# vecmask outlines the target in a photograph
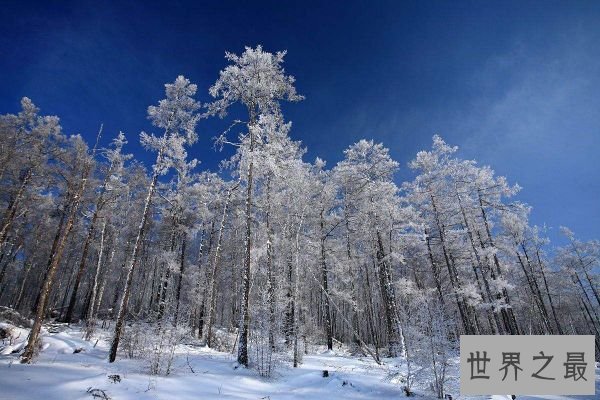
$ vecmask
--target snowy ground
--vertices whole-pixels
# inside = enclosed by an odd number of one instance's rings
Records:
[[[390,379],[390,372],[396,368],[390,360],[385,366],[379,366],[370,359],[353,357],[339,353],[323,352],[304,356],[303,363],[300,368],[280,367],[275,378],[263,379],[252,369],[237,368],[232,355],[190,345],[177,346],[173,371],[167,378],[147,375],[147,364],[141,360],[126,359],[122,356],[113,364],[107,363],[108,341],[100,339],[94,348],[94,342],[84,341],[79,327],[71,327],[61,332],[53,333],[44,332],[44,349],[34,365],[20,365],[16,353],[10,354],[19,348],[28,331],[21,329],[17,331],[18,338],[13,346],[5,344],[0,356],[0,400],[38,399],[49,400],[93,399],[92,389],[101,389],[112,399],[310,399],[394,399],[405,398],[400,386]],[[458,379],[454,376],[449,383],[450,392],[458,400]],[[417,386],[416,391],[419,398],[433,398],[426,388]],[[120,382],[111,382],[110,375],[119,375]],[[600,393],[600,377],[597,372],[597,393]],[[327,379],[322,376],[322,370],[328,370],[330,375]],[[576,399],[591,399],[595,396],[580,396]],[[493,396],[493,400],[505,399],[505,396]],[[562,399],[566,397],[548,397],[546,399]],[[530,396],[518,399],[536,399]],[[78,353],[74,353],[75,349],[84,349]]]

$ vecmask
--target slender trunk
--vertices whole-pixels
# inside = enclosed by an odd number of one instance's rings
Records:
[[[284,324],[285,344],[289,346],[292,342],[294,333],[294,325],[293,323],[295,315],[295,307],[293,295],[293,255],[291,250],[287,257],[287,276],[286,299],[286,309],[284,317]]]
[[[352,323],[344,316],[345,314],[336,304],[330,297],[330,303],[333,308],[334,313],[332,313],[334,317],[338,315],[348,328],[348,329],[353,330]],[[358,339],[359,344],[364,351],[371,356],[378,365],[382,365],[378,355],[372,352],[357,332],[352,332]],[[314,274],[312,276],[315,282],[319,287],[323,293],[325,293],[323,288],[319,279],[318,280]]]
[[[117,304],[119,299],[119,295],[122,291],[120,283],[121,283],[124,277],[124,272],[126,271],[127,263],[127,257],[124,257],[119,269],[119,274],[117,279],[115,282],[115,289],[113,295],[111,306],[111,315],[113,319],[117,319],[118,313]],[[124,254],[128,254],[131,250],[131,244],[132,244],[131,240],[128,240],[126,249]]]
[[[78,291],[85,267],[87,259],[88,250],[93,237],[95,225],[98,217],[98,209],[96,208],[93,215],[83,247],[80,261],[71,295],[70,300],[64,321],[68,323],[72,322],[73,313],[77,299]]]
[[[55,303],[58,303],[58,298],[62,295],[62,300],[59,307],[60,313],[58,320],[61,321],[64,319],[64,311],[67,307],[67,301],[69,297],[70,289],[73,278],[74,280],[74,275],[75,265],[72,265],[71,260],[73,257],[73,253],[70,253],[64,265],[66,270],[68,267],[68,272],[62,270],[62,275],[57,279],[58,283],[57,290],[53,291],[54,299]],[[66,276],[67,278],[66,284],[64,284],[64,279]],[[63,290],[63,283],[65,288]]]
[[[325,331],[328,350],[332,350],[333,346],[332,326],[330,310],[329,292],[328,285],[328,272],[326,262],[325,241],[326,239],[324,229],[324,219],[323,214],[324,210],[321,210],[320,215],[320,227],[321,231],[320,246],[321,253],[320,254],[320,260],[322,276],[322,284],[325,296],[324,297],[324,307],[325,327]]]
[[[14,262],[17,255],[21,249],[23,244],[21,239],[19,245],[12,245],[10,251],[6,254],[7,258],[6,262],[2,265],[2,269],[0,271],[0,298],[4,292],[4,288],[8,285],[2,285],[6,271],[9,265]],[[3,253],[0,257],[0,264],[3,258],[4,258],[5,254]]]
[[[542,294],[535,276],[533,267],[527,251],[527,249],[524,243],[521,243],[521,247],[522,247],[525,258],[530,271],[531,279],[533,283],[536,294],[537,300],[543,319],[543,323],[549,333],[552,334],[554,333],[545,304],[543,300]]]
[[[33,266],[31,263],[27,263],[25,269],[24,274],[18,294],[17,298],[16,299],[13,304],[15,309],[18,310],[20,309],[23,296],[24,290],[27,280],[30,271]]]
[[[506,306],[502,311],[504,320],[508,322],[508,326],[511,335],[519,335],[520,333],[519,327],[511,304],[507,289],[503,287],[502,292]],[[488,239],[489,244],[492,248],[494,245],[493,239],[488,221],[487,216],[483,202],[482,194],[480,189],[478,189],[478,198],[483,221]],[[502,278],[502,272],[500,266],[499,260],[496,253],[494,251],[493,258],[494,264],[496,268],[497,278]],[[480,237],[481,246],[485,249],[485,245]],[[490,268],[490,272],[493,272],[493,268]],[[492,275],[493,279],[496,278]]]
[[[50,263],[40,294],[35,315],[35,320],[29,335],[27,346],[22,355],[21,363],[30,363],[35,353],[42,324],[46,311],[48,301],[54,278],[59,265],[70,233],[73,227],[78,209],[83,195],[84,195],[93,160],[102,131],[102,125],[97,136],[96,143],[92,152],[91,158],[85,160],[79,185],[70,201],[70,206],[69,213],[64,230],[53,253],[51,254]]]
[[[211,338],[212,334],[212,327],[213,323],[216,298],[216,281],[220,260],[223,236],[226,217],[233,190],[237,189],[237,185],[228,190],[227,197],[223,207],[216,247],[212,264],[209,287],[208,302],[208,312],[205,318],[204,322],[206,325],[205,335],[206,333],[205,341],[209,348],[213,342]]]
[[[427,229],[424,230],[426,245],[427,247],[429,260],[431,265],[434,279],[438,294],[439,299],[442,306],[445,306],[445,301],[443,295],[441,284],[440,275],[440,269],[436,262],[434,258],[430,241],[431,241],[429,234]]]
[[[456,189],[456,194],[458,201],[458,203],[469,239],[477,264],[477,266],[481,272],[481,277],[483,281],[487,297],[492,304],[491,311],[495,324],[495,328],[490,324],[492,328],[492,334],[496,334],[496,332],[503,334],[505,333],[499,317],[496,305],[493,302],[493,298],[487,277],[486,276],[482,261],[476,247],[472,231],[467,218],[458,189]],[[478,282],[479,278],[474,265],[473,268]],[[499,294],[496,298],[500,298]]]
[[[102,282],[98,291],[95,308],[93,311],[92,316],[95,320],[101,308],[103,303],[105,290],[107,279],[106,274],[102,277]]]
[[[155,256],[152,263],[153,265],[151,283],[150,281],[149,290],[150,292],[147,306],[147,310],[151,311],[155,309],[156,306],[158,289],[160,282],[160,274],[158,265],[159,265],[158,261],[158,257]]]
[[[577,247],[574,238],[570,238],[571,244],[581,266],[582,270],[583,271],[592,291],[598,304],[600,305],[600,297],[598,292],[587,271],[587,269],[581,253]]]
[[[369,269],[366,263],[364,266],[365,272],[366,294],[365,296],[368,307],[369,313],[369,323],[371,331],[371,339],[375,348],[376,361],[379,361],[379,341],[374,322],[376,318],[375,313],[372,296],[373,292],[370,281],[369,274]]]
[[[582,293],[584,296],[584,304],[587,310],[587,306],[585,302],[586,299],[595,317],[595,319],[591,318],[591,314],[590,317],[594,324],[600,324],[600,319],[596,311],[593,307],[592,302],[579,276],[575,270],[572,274],[572,275],[574,282],[578,284],[581,289]]]
[[[186,235],[184,232],[182,239],[181,247],[180,264],[180,268],[177,288],[176,289],[176,296],[175,301],[176,307],[174,319],[174,325],[176,328],[178,321],[180,309],[180,300],[183,277],[185,270],[185,259],[186,239]]]
[[[153,282],[156,275],[157,265],[157,259],[158,258],[154,257],[154,268],[151,273],[144,274],[142,277],[142,286],[138,293],[137,306],[136,304],[135,312],[136,314],[144,317],[148,315],[148,310],[152,310],[152,306],[151,302],[153,295],[153,286],[154,282],[148,283],[152,280]],[[146,245],[143,251],[144,255],[142,263],[144,265],[148,265],[150,264],[149,260],[150,256]],[[148,301],[150,303],[148,307],[149,308],[145,308],[145,302],[147,290],[148,286],[150,286],[150,293]]]
[[[54,238],[49,257],[47,265],[45,271],[44,276],[42,279],[42,285],[46,281],[48,274],[50,265],[52,264],[52,260],[57,248],[66,219],[67,214],[65,209],[61,215],[58,227]],[[32,312],[36,313],[35,312],[38,306],[42,292],[42,288],[40,288],[33,307]]]
[[[20,202],[22,198],[26,188],[32,176],[33,172],[33,167],[29,167],[20,180],[21,184],[17,192],[11,200],[5,213],[2,221],[0,227],[0,251],[2,248],[6,240],[11,225],[15,218],[18,208]]]
[[[94,329],[95,325],[95,321],[94,314],[96,294],[97,289],[98,285],[98,280],[101,268],[102,260],[104,249],[104,244],[107,222],[105,219],[102,229],[100,241],[100,245],[97,264],[92,287],[91,291],[90,302],[87,310],[86,321],[86,330],[85,339],[88,340],[90,339]]]
[[[434,198],[432,194],[430,194],[430,198],[434,213],[434,216],[440,237],[440,241],[445,262],[448,270],[450,282],[452,286],[464,330],[466,334],[474,334],[475,332],[471,323],[466,305],[463,298],[459,296],[458,291],[460,288],[460,282],[458,278],[458,274],[451,262],[446,245],[444,230],[441,223],[440,218]]]
[[[55,275],[66,245],[68,237],[73,227],[77,211],[82,197],[85,191],[89,175],[92,165],[92,160],[95,154],[102,130],[102,125],[97,136],[96,143],[92,152],[91,159],[86,160],[82,172],[80,184],[71,201],[69,213],[65,228],[56,247],[56,251],[52,253],[50,260],[51,260],[40,294],[37,306],[35,320],[29,335],[27,346],[22,356],[21,363],[30,363],[35,353],[37,343],[42,324],[46,311],[48,299]]]
[[[552,329],[545,306],[543,303],[540,291],[534,276],[532,276],[531,271],[531,265],[524,244],[520,244],[523,250],[526,263],[523,260],[523,258],[518,251],[516,253],[518,261],[522,268],[524,273],[534,300],[534,303],[539,310],[539,314],[542,319],[543,324],[547,333],[552,333]]]
[[[157,172],[154,172],[152,180],[148,190],[140,223],[138,227],[137,235],[134,244],[131,259],[127,270],[127,274],[124,288],[115,326],[115,329],[109,356],[109,362],[111,363],[115,361],[120,339],[127,310],[127,307],[131,289],[131,285],[133,278],[133,273],[139,256],[141,240],[145,232],[146,224],[150,209],[152,199],[155,189],[158,177]],[[159,151],[158,160],[162,161],[162,151]]]
[[[275,293],[275,280],[273,268],[273,239],[270,214],[271,214],[271,200],[270,196],[271,186],[271,179],[269,178],[267,182],[267,210],[266,219],[267,241],[267,289],[269,312],[269,347],[273,353],[275,349],[275,338],[276,316]]]
[[[350,284],[350,303],[352,311],[351,319],[353,328],[352,331],[353,333],[352,340],[354,344],[358,344],[358,338],[361,334],[360,332],[358,303],[355,286],[355,271],[356,263],[351,250],[350,230],[349,217],[347,210],[347,204],[344,204],[344,219],[346,234],[346,251],[349,262],[348,265],[348,273]],[[344,196],[345,200],[348,195],[345,191]]]
[[[378,261],[382,295],[384,303],[388,332],[388,342],[390,357],[405,356],[404,346],[396,302],[396,299],[390,267],[388,262],[380,232],[376,230],[377,246],[376,256]]]
[[[588,307],[582,299],[578,298],[580,309],[583,315],[587,325],[590,333],[594,334],[595,338],[596,349],[600,351],[600,333],[593,320]]]
[[[197,273],[197,278],[195,284],[193,295],[193,310],[190,323],[191,331],[196,332],[198,328],[198,318],[200,310],[200,305],[199,300],[200,296],[201,276],[203,259],[205,230],[204,227],[200,233],[198,252],[196,257]]]
[[[50,264],[47,271],[46,277],[42,286],[36,310],[34,323],[29,335],[27,346],[22,356],[21,363],[30,363],[35,353],[39,335],[45,314],[48,301],[54,278],[63,254],[69,234],[72,230],[76,213],[81,195],[85,186],[84,180],[79,191],[74,197],[71,203],[69,214],[66,224],[56,247],[56,251],[52,254]]]
[[[171,275],[171,271],[169,263],[167,261],[166,266],[165,273],[163,277],[159,292],[160,294],[158,300],[158,314],[157,318],[159,322],[159,327],[164,314],[166,308],[167,298],[167,292]],[[168,249],[171,255],[175,248],[176,236],[175,232],[177,223],[173,217],[173,224],[171,232],[170,245]]]
[[[104,197],[110,177],[112,176],[113,167],[112,163],[107,172],[102,185],[101,191],[96,200],[94,212],[88,229],[88,233],[83,248],[80,262],[68,309],[65,318],[65,322],[70,323],[72,319],[73,313],[77,298],[78,291],[83,273],[85,269],[89,247],[93,238],[95,227],[98,217],[98,215],[103,205]]]
[[[252,228],[252,206],[253,184],[253,160],[252,160],[255,142],[253,129],[255,121],[254,113],[251,111],[250,116],[249,130],[250,138],[249,161],[247,173],[247,185],[246,202],[245,206],[246,210],[246,232],[244,265],[242,276],[242,295],[240,311],[241,317],[239,332],[237,362],[242,365],[248,367],[248,342],[250,314],[249,309],[249,304],[251,273]]]
[[[584,270],[584,274],[590,286],[598,304],[600,305],[600,298],[597,290],[594,283],[589,275],[587,270],[585,268]]]
[[[564,333],[563,329],[557,316],[557,314],[552,297],[550,293],[549,287],[544,270],[544,265],[541,258],[540,254],[539,249],[536,251],[536,255],[538,262],[543,280],[546,292],[549,302],[553,316],[559,335],[563,335]]]
[[[202,297],[202,301],[199,309],[198,316],[198,338],[202,338],[204,333],[203,332],[205,323],[206,303],[209,285],[205,283]],[[209,259],[212,251],[213,240],[214,234],[214,226],[215,222],[213,217],[211,224],[209,240],[207,252],[207,256]],[[208,271],[205,271],[206,280],[208,280]]]
[[[298,367],[300,361],[299,356],[300,358],[298,344],[299,334],[299,318],[298,301],[299,285],[300,251],[299,238],[301,229],[303,222],[304,215],[302,214],[299,221],[298,228],[296,234],[295,241],[296,263],[294,271],[294,289],[293,293],[294,315],[293,327],[294,333],[293,363],[294,368]]]

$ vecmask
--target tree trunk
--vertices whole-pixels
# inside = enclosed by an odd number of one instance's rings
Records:
[[[30,271],[33,266],[31,263],[27,263],[25,269],[24,274],[17,297],[12,306],[16,309],[14,310],[19,310],[21,306],[21,304],[23,297],[24,290],[27,280]]]
[[[63,229],[67,215],[65,211],[63,211],[60,220],[53,242],[47,265],[44,273],[44,277],[42,279],[42,285],[46,281],[49,270],[49,268],[52,263],[52,259],[56,251]],[[37,295],[32,311],[34,313],[38,306],[42,292],[42,288],[40,288]]]
[[[578,284],[581,289],[582,293],[584,296],[584,300],[583,302],[587,310],[587,305],[586,306],[585,300],[587,300],[587,304],[589,304],[590,307],[595,317],[595,319],[592,318],[590,313],[590,317],[596,327],[596,323],[600,325],[600,319],[596,311],[593,307],[592,302],[589,296],[589,295],[585,289],[581,280],[578,274],[574,271],[572,275],[574,282],[574,283],[578,283]]]
[[[324,297],[324,307],[325,327],[325,331],[328,350],[332,350],[333,346],[332,326],[330,310],[329,292],[328,285],[328,272],[326,262],[325,240],[326,240],[324,228],[324,219],[323,214],[324,210],[321,210],[320,215],[320,228],[321,232],[320,243],[320,260],[322,276],[322,284],[325,296]]]
[[[76,275],[74,284],[71,295],[70,300],[64,321],[68,323],[72,322],[73,313],[77,299],[78,291],[85,267],[87,259],[88,250],[93,237],[95,225],[98,215],[98,211],[97,206],[94,212],[82,250],[81,257],[78,270]]]
[[[275,351],[275,332],[276,320],[275,287],[275,280],[273,268],[273,242],[270,213],[271,214],[270,184],[271,182],[270,177],[267,182],[267,209],[268,207],[266,218],[267,242],[267,291],[269,311],[269,347],[271,352]]]
[[[557,316],[557,314],[552,297],[550,293],[549,287],[544,270],[544,265],[542,262],[540,254],[539,249],[536,251],[536,255],[545,287],[547,295],[553,316],[559,335],[563,335],[564,333],[560,322]]]
[[[516,253],[518,261],[522,268],[525,275],[536,306],[537,306],[543,324],[547,333],[552,333],[553,330],[549,321],[548,314],[543,301],[539,287],[535,278],[532,274],[530,261],[525,248],[524,244],[522,242],[521,246],[524,252],[524,256],[527,263],[527,267],[525,264],[519,252]]]
[[[285,344],[289,346],[292,342],[294,333],[294,329],[295,307],[293,295],[293,255],[291,251],[287,257],[287,276],[286,299],[286,308],[284,316],[284,326]]]
[[[440,218],[434,198],[432,194],[430,194],[430,198],[434,213],[434,216],[440,237],[440,241],[445,262],[448,270],[450,282],[452,286],[465,333],[468,335],[471,334],[475,334],[475,330],[474,330],[470,320],[466,304],[457,291],[460,289],[460,283],[457,272],[451,263],[446,244],[444,231],[441,223]]]
[[[234,188],[230,188],[227,194],[227,197],[223,209],[219,230],[215,252],[212,264],[210,279],[208,301],[208,312],[205,318],[206,329],[205,332],[206,335],[205,342],[209,348],[212,344],[212,338],[211,340],[216,298],[216,281],[220,260],[223,235],[226,217],[233,190],[237,188],[237,184]]]
[[[387,260],[380,232],[376,230],[377,245],[376,258],[377,256],[380,277],[382,294],[388,330],[388,344],[390,357],[396,357],[400,355],[405,358],[405,354],[402,335],[396,302],[396,299],[390,267]]]
[[[33,168],[29,167],[21,179],[21,184],[17,192],[10,202],[6,211],[5,211],[3,219],[0,226],[0,250],[2,250],[9,231],[11,225],[16,215],[20,201],[29,182],[33,172]]]
[[[100,245],[97,264],[92,287],[91,291],[90,302],[87,310],[86,321],[86,330],[85,339],[88,340],[90,339],[93,333],[95,325],[95,303],[96,295],[98,284],[98,280],[101,268],[102,260],[104,249],[104,244],[107,222],[105,219],[102,229],[100,241]]]
[[[160,287],[158,299],[158,314],[157,318],[160,324],[165,312],[167,299],[167,292],[169,283],[171,276],[171,271],[169,263],[166,263],[166,267],[164,275]],[[176,238],[175,229],[176,231],[176,222],[174,217],[173,219],[173,223],[170,242],[169,251],[171,255],[175,248]]]
[[[576,255],[587,280],[598,304],[600,305],[600,296],[593,283],[587,271],[585,263],[581,254],[579,250],[576,245],[574,238],[571,237],[570,240],[571,244]]]
[[[296,264],[294,270],[294,285],[293,296],[294,318],[293,323],[294,337],[293,360],[293,367],[295,368],[299,366],[299,338],[299,314],[298,303],[299,283],[300,251],[299,238],[304,216],[303,214],[300,219],[295,237]]]
[[[364,267],[365,273],[366,292],[365,296],[368,307],[369,313],[369,323],[371,331],[371,339],[373,344],[375,348],[375,360],[379,363],[379,341],[374,322],[376,318],[375,313],[372,296],[373,292],[370,281],[369,274],[369,269],[367,264],[365,263]]]
[[[472,231],[467,218],[458,189],[456,189],[456,195],[461,213],[469,239],[478,267],[481,272],[481,277],[483,281],[487,297],[492,304],[491,311],[495,324],[495,328],[490,324],[492,328],[492,334],[500,333],[501,334],[505,334],[495,305],[493,305],[493,298],[483,265],[483,264],[476,247]],[[479,278],[474,265],[473,267],[478,282]],[[501,298],[498,294],[497,299]]]
[[[119,343],[127,310],[127,307],[131,289],[131,285],[133,278],[133,274],[139,254],[141,241],[144,234],[151,203],[158,177],[158,175],[155,171],[146,197],[143,211],[137,234],[133,248],[133,250],[127,273],[125,284],[117,318],[109,356],[109,362],[111,363],[115,361]],[[162,160],[162,150],[158,156],[158,160]]]
[[[85,186],[85,180],[81,185],[79,190],[73,198],[70,206],[69,215],[64,229],[61,235],[55,250],[50,259],[50,263],[40,294],[36,310],[34,323],[30,332],[27,345],[21,359],[21,363],[30,363],[36,351],[36,347],[43,320],[45,315],[49,296],[57,269],[62,257],[67,241],[70,232],[71,232],[81,196]]]
[[[430,241],[431,241],[429,234],[427,229],[424,230],[426,245],[427,247],[429,260],[431,265],[434,279],[438,294],[439,299],[442,306],[445,306],[445,302],[442,289],[440,277],[440,269],[436,262],[434,258]]]
[[[502,308],[503,319],[508,322],[508,326],[511,335],[519,335],[520,333],[516,318],[514,314],[514,311],[511,305],[507,289],[503,287],[502,292],[502,296],[504,297],[504,301],[508,308]],[[485,209],[480,189],[478,189],[478,198],[483,221],[490,246],[494,247],[494,244]],[[498,278],[502,277],[502,273],[497,255],[494,252],[493,258],[496,269],[497,276]],[[480,237],[480,241],[482,248],[486,247]],[[493,273],[493,268],[490,268],[490,272]],[[495,279],[494,274],[491,278]]]
[[[204,330],[206,309],[206,300],[209,286],[205,283],[202,297],[202,301],[199,307],[198,316],[198,338],[202,338],[204,334]],[[209,259],[212,251],[213,238],[214,236],[214,224],[215,222],[213,217],[211,224],[209,240],[207,252],[207,256]],[[205,271],[206,280],[208,280],[208,271]]]
[[[346,251],[348,259],[348,273],[350,285],[350,304],[352,312],[351,318],[352,324],[352,341],[355,345],[359,345],[359,338],[361,335],[359,321],[359,314],[357,297],[355,283],[356,279],[355,275],[356,263],[351,250],[352,250],[350,236],[350,227],[349,216],[347,210],[346,200],[348,193],[344,191],[344,212],[343,210],[346,235]]]
[[[247,367],[248,365],[248,342],[250,313],[249,312],[249,300],[250,292],[251,270],[252,228],[252,205],[253,183],[253,160],[251,159],[248,166],[247,175],[247,185],[246,202],[245,206],[246,210],[246,231],[245,250],[244,265],[242,279],[242,294],[240,314],[241,320],[239,328],[238,354],[237,359],[238,363]],[[254,143],[254,134],[252,131],[254,123],[252,117],[249,128],[250,140],[250,157],[253,157]]]
[[[181,246],[180,267],[177,289],[176,287],[176,292],[175,303],[176,307],[173,326],[177,326],[179,316],[180,308],[180,300],[182,283],[183,277],[185,270],[185,259],[186,239],[186,235],[184,232],[183,234]]]

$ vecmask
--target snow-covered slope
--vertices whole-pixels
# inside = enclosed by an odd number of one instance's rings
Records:
[[[27,331],[18,327],[16,344],[5,346],[0,359],[0,400],[40,399],[49,400],[93,399],[93,393],[100,397],[103,393],[111,399],[280,399],[392,399],[405,398],[400,385],[390,378],[390,372],[398,370],[392,359],[381,367],[369,358],[355,357],[342,353],[320,352],[304,356],[302,365],[297,369],[281,366],[273,379],[262,378],[252,369],[237,368],[233,355],[191,345],[178,345],[172,372],[168,377],[148,375],[146,362],[138,359],[133,360],[120,356],[117,362],[109,364],[107,360],[109,342],[101,337],[94,348],[95,341],[89,342],[82,339],[82,333],[78,327],[72,327],[53,334],[44,329],[44,349],[33,365],[23,365],[19,363],[17,353],[9,353],[14,350],[18,351],[20,343],[25,339]],[[417,398],[433,398],[424,387],[417,387]],[[450,381],[450,393],[458,394],[458,380],[454,376]],[[323,370],[327,370],[330,377],[323,377]],[[494,396],[493,400],[501,400],[503,396]]]
[[[385,380],[388,366],[378,366],[370,359],[341,356],[331,353],[305,356],[302,366],[296,369],[281,367],[273,379],[260,378],[253,369],[237,368],[232,355],[186,344],[177,347],[173,371],[168,377],[149,376],[144,361],[127,359],[121,356],[117,362],[111,364],[107,363],[108,341],[100,339],[94,349],[94,342],[86,342],[78,328],[71,328],[62,332],[53,334],[46,331],[44,335],[44,349],[33,365],[20,365],[16,354],[3,355],[0,359],[0,400],[32,399],[55,400],[92,399],[91,389],[100,389],[113,399],[290,399],[307,398],[350,399],[395,398],[402,395],[400,387]],[[119,375],[120,382],[113,382],[110,375]],[[329,370],[329,377],[323,378],[323,370]],[[84,349],[77,353],[73,353],[77,349]]]

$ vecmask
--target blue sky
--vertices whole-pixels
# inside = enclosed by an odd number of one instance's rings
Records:
[[[164,85],[181,73],[198,85],[198,100],[209,101],[208,89],[225,65],[224,51],[242,52],[245,45],[261,44],[269,51],[288,49],[285,69],[297,78],[297,89],[307,100],[284,107],[286,118],[293,121],[292,136],[308,146],[308,160],[320,155],[333,166],[347,146],[364,137],[384,143],[402,167],[397,177],[399,182],[413,177],[406,164],[419,150],[428,148],[435,132],[461,148],[460,155],[490,166],[524,188],[518,198],[533,205],[532,222],[552,226],[551,238],[558,238],[558,225],[567,225],[582,239],[600,238],[600,26],[600,2],[586,1],[490,2],[326,1],[227,1],[113,2],[3,2],[0,17],[0,113],[17,112],[20,97],[28,96],[47,114],[59,115],[67,133],[80,133],[91,141],[101,122],[105,127],[105,141],[122,129],[130,140],[127,150],[148,163],[153,157],[142,150],[137,139],[141,130],[152,131],[145,110],[164,96]],[[215,119],[199,123],[200,140],[189,153],[202,161],[201,168],[215,170],[227,153],[215,152],[210,139],[222,131],[227,123]]]

